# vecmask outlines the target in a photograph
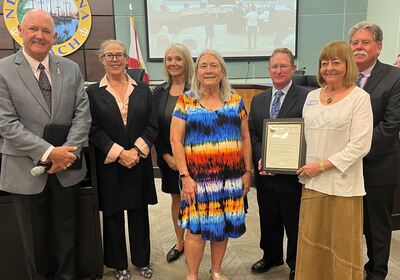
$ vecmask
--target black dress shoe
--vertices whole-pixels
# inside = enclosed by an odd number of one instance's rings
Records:
[[[272,268],[278,266],[283,265],[283,260],[277,261],[278,262],[273,262],[267,263],[263,258],[261,259],[252,265],[251,270],[254,273],[263,273],[268,271]]]
[[[176,248],[175,250],[176,245],[176,243],[169,251],[167,254],[166,258],[168,263],[172,262],[178,259],[184,252],[184,248],[180,251],[179,252]]]
[[[289,280],[294,280],[295,278],[295,270],[291,270],[289,276]]]

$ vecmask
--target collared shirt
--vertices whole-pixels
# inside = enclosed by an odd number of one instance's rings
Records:
[[[49,69],[49,55],[46,56],[44,60],[40,62],[30,56],[26,53],[24,47],[23,50],[23,54],[31,68],[32,71],[37,80],[39,80],[40,71],[38,67],[40,63],[45,67],[45,72],[49,80],[49,81],[51,85],[51,77]],[[54,148],[52,144],[45,152],[42,156],[41,158],[41,162],[46,162],[51,152]]]
[[[270,104],[269,112],[271,112],[273,100],[274,100],[276,92],[279,91],[281,91],[283,93],[280,99],[280,107],[281,107],[286,96],[292,84],[292,81],[290,81],[289,84],[282,89],[281,90],[277,90],[273,85],[272,92],[272,96]]]
[[[44,60],[40,62],[30,56],[26,53],[24,49],[23,48],[23,53],[31,68],[33,73],[37,80],[39,80],[40,71],[38,68],[39,64],[41,63],[45,68],[45,72],[51,84],[51,75],[49,69],[49,55],[46,56]]]
[[[107,79],[107,74],[102,78],[99,84],[99,87],[106,87],[106,90],[114,97],[120,111],[123,122],[126,127],[127,123],[128,109],[129,102],[129,98],[134,89],[137,85],[136,81],[132,79],[129,75],[125,74],[127,78],[128,82],[128,86],[125,93],[123,100],[122,101],[116,92],[109,83]],[[121,153],[124,149],[123,147],[116,143],[114,143],[109,151],[105,160],[103,164],[109,164],[116,161]],[[135,141],[134,145],[138,147],[141,152],[140,156],[146,158],[150,151],[150,150],[145,141],[140,137]]]
[[[371,75],[371,73],[376,63],[376,61],[372,66],[368,68],[363,71],[359,72],[363,74],[363,77],[361,78],[359,83],[361,88],[365,88],[364,87],[368,79]]]

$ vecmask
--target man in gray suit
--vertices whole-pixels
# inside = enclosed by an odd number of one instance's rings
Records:
[[[83,79],[77,64],[71,61],[49,53],[57,35],[53,19],[48,13],[38,10],[30,10],[24,17],[18,29],[25,46],[17,53],[0,60],[0,135],[5,139],[1,148],[2,158],[2,167],[0,181],[0,189],[12,194],[21,231],[30,279],[75,279],[75,229],[78,194],[76,184],[84,178],[86,169],[84,161],[81,169],[70,170],[69,167],[74,163],[81,148],[86,144],[91,122],[88,99],[84,89]],[[46,124],[56,124],[70,126],[67,138],[62,146],[55,147],[42,138]],[[51,164],[51,168],[45,174],[33,177],[30,172],[36,164]]]
[[[391,234],[392,230],[391,219],[393,208],[393,201],[394,189],[398,181],[397,175],[399,166],[398,159],[399,148],[400,112],[400,70],[391,65],[381,63],[378,58],[382,48],[383,32],[378,25],[368,22],[360,22],[349,30],[350,43],[360,74],[356,84],[370,94],[374,120],[372,144],[370,151],[364,158],[363,163],[366,196],[364,196],[364,230],[367,246],[368,261],[364,267],[367,274],[366,280],[384,280],[388,272],[388,263],[390,252]]]
[[[260,247],[263,251],[263,258],[253,264],[251,269],[253,273],[264,273],[272,268],[283,264],[283,238],[285,229],[288,238],[287,253],[286,261],[290,269],[289,279],[294,279],[296,258],[299,214],[301,194],[301,186],[296,175],[276,175],[256,172],[255,177],[255,184],[257,188],[257,199],[259,207],[260,228],[261,230]],[[258,168],[262,152],[263,120],[270,118],[301,118],[303,106],[307,95],[307,90],[296,85],[292,81],[292,76],[296,68],[293,55],[287,48],[274,49],[271,56],[268,69],[273,83],[273,87],[253,98],[249,115],[249,125],[253,154],[253,165]]]

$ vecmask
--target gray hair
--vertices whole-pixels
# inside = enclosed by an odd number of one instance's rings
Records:
[[[193,77],[194,68],[193,64],[193,60],[190,52],[185,45],[184,45],[180,43],[174,43],[176,44],[172,44],[166,49],[164,57],[163,66],[163,70],[164,76],[166,80],[169,84],[172,84],[172,78],[168,71],[166,67],[166,59],[168,55],[168,53],[172,50],[176,52],[179,56],[181,56],[184,62],[185,68],[185,81],[187,85],[190,85],[190,83]]]
[[[351,41],[352,36],[358,31],[362,29],[364,29],[372,33],[374,37],[374,41],[378,43],[378,44],[382,44],[383,38],[383,33],[380,27],[377,25],[371,22],[367,21],[362,21],[351,27],[348,33],[349,38]]]
[[[204,49],[199,55],[196,61],[195,66],[195,72],[192,80],[191,89],[194,94],[194,99],[198,100],[202,97],[204,93],[201,89],[199,80],[197,78],[199,63],[202,57],[207,54],[213,55],[218,60],[223,71],[225,75],[223,77],[220,82],[219,88],[220,92],[220,97],[223,102],[227,102],[231,99],[233,92],[227,74],[227,68],[225,62],[223,58],[216,50],[210,49]]]
[[[123,52],[126,56],[127,54],[127,50],[123,42],[119,40],[112,39],[106,40],[101,43],[100,48],[98,52],[100,58],[103,55],[106,48],[109,44],[115,44],[119,45],[123,48]]]

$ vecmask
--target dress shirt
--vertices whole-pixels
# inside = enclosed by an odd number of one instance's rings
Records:
[[[273,101],[275,97],[275,93],[278,91],[281,91],[283,93],[280,99],[280,107],[281,109],[284,100],[292,84],[292,81],[290,81],[288,85],[283,88],[284,89],[279,90],[274,87],[272,89],[272,96],[270,104],[269,112],[271,112],[272,106]]]
[[[359,86],[360,88],[364,88],[365,85],[367,81],[370,76],[373,69],[376,63],[376,61],[372,66],[368,68],[363,71],[359,72],[363,74],[363,77],[361,78],[359,82]]]
[[[45,67],[45,72],[49,80],[49,81],[51,85],[51,77],[49,69],[49,55],[46,56],[44,60],[40,62],[36,60],[27,54],[23,48],[23,54],[31,68],[33,73],[37,80],[39,80],[40,70],[38,67],[40,63]],[[42,162],[46,162],[51,152],[54,148],[55,147],[51,145],[45,152],[42,156],[40,161]]]

